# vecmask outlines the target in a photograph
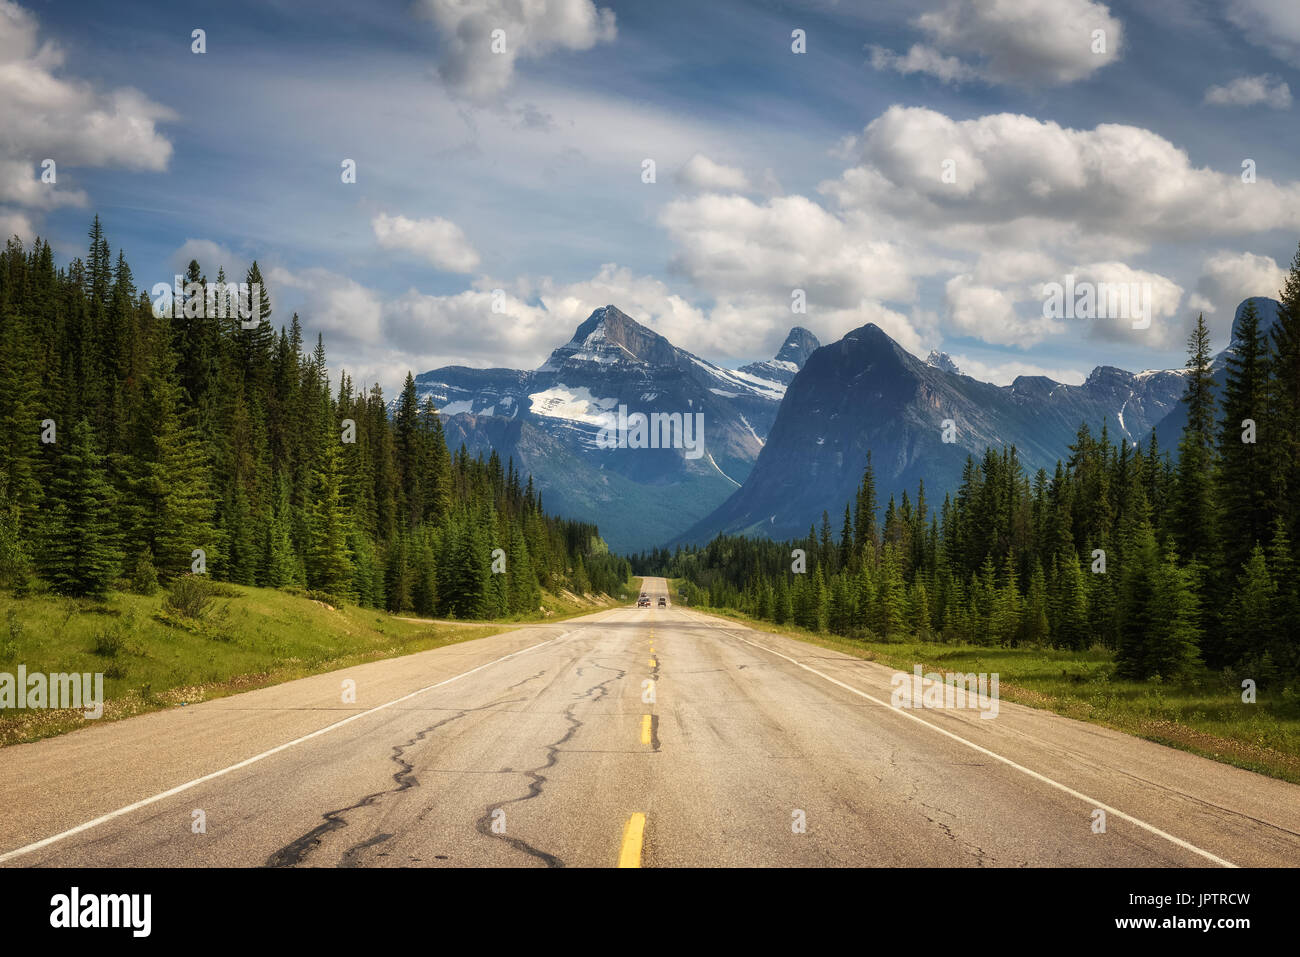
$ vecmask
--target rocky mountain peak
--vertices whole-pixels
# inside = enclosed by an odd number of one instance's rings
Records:
[[[799,326],[794,326],[790,331],[784,343],[774,359],[779,362],[791,362],[801,369],[808,357],[820,346],[819,340],[808,330]]]
[[[961,374],[960,369],[946,352],[940,352],[933,349],[929,354],[926,360],[926,364],[943,371],[955,374]]]
[[[547,361],[538,371],[552,371],[574,363],[594,362],[603,365],[630,363],[666,366],[676,364],[677,351],[668,340],[639,323],[610,303],[596,310],[578,326],[569,342],[555,350]]]

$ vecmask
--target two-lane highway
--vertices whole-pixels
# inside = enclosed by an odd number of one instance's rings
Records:
[[[669,604],[669,608],[619,608],[560,623],[524,627],[499,635],[110,724],[0,752],[0,863],[10,866],[52,865],[273,866],[698,866],[721,865],[1156,866],[1292,865],[1300,863],[1300,788],[1104,729],[1003,702],[992,720],[973,709],[900,709],[891,705],[891,669]],[[356,681],[357,701],[344,703],[340,690],[345,679]],[[645,580],[652,601],[668,591],[663,580]]]

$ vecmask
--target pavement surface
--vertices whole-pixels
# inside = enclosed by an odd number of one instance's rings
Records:
[[[1300,787],[1102,728],[1014,704],[970,697],[963,707],[896,707],[894,669],[671,605],[664,607],[613,609],[125,720],[0,751],[0,866],[630,866],[1295,866],[1300,864]],[[650,596],[668,595],[663,579],[645,579]]]

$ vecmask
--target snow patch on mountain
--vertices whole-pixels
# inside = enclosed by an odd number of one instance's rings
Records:
[[[617,407],[618,399],[593,396],[588,389],[580,387],[570,388],[561,383],[539,392],[529,395],[531,413],[553,419],[562,419],[581,423],[599,428],[608,424],[610,412]]]

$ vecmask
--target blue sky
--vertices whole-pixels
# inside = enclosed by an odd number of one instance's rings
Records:
[[[1286,0],[1165,0],[1102,4],[1095,0],[633,3],[553,0],[524,7],[516,2],[118,4],[0,0],[0,223],[5,232],[49,237],[62,262],[82,252],[88,219],[97,212],[147,288],[197,258],[212,278],[219,264],[234,278],[256,257],[269,283],[278,324],[297,309],[309,335],[322,331],[333,364],[391,391],[405,373],[446,364],[536,366],[594,308],[611,301],[690,351],[729,364],[772,355],[794,323],[829,341],[870,320],[918,355],[947,350],[967,372],[1002,383],[1025,371],[1078,382],[1096,364],[1148,369],[1181,365],[1186,324],[1205,311],[1222,346],[1235,304],[1247,294],[1273,295],[1300,239],[1300,141],[1290,91],[1300,89],[1300,5]],[[1147,330],[1116,319],[1046,321],[1041,287],[1070,274],[1095,282],[1142,282],[1153,292],[1154,320]],[[43,158],[56,159],[56,184],[38,182]],[[807,314],[790,313],[793,288],[806,290]],[[340,182],[342,160],[356,160],[357,183]],[[206,30],[206,53],[191,52],[193,29]],[[490,30],[503,29],[505,54],[490,51]],[[794,29],[806,32],[806,53],[791,52]],[[1256,182],[1240,181],[1245,158],[1255,161]],[[643,160],[655,160],[655,183],[642,182]],[[953,160],[954,182],[940,179],[944,161]]]

